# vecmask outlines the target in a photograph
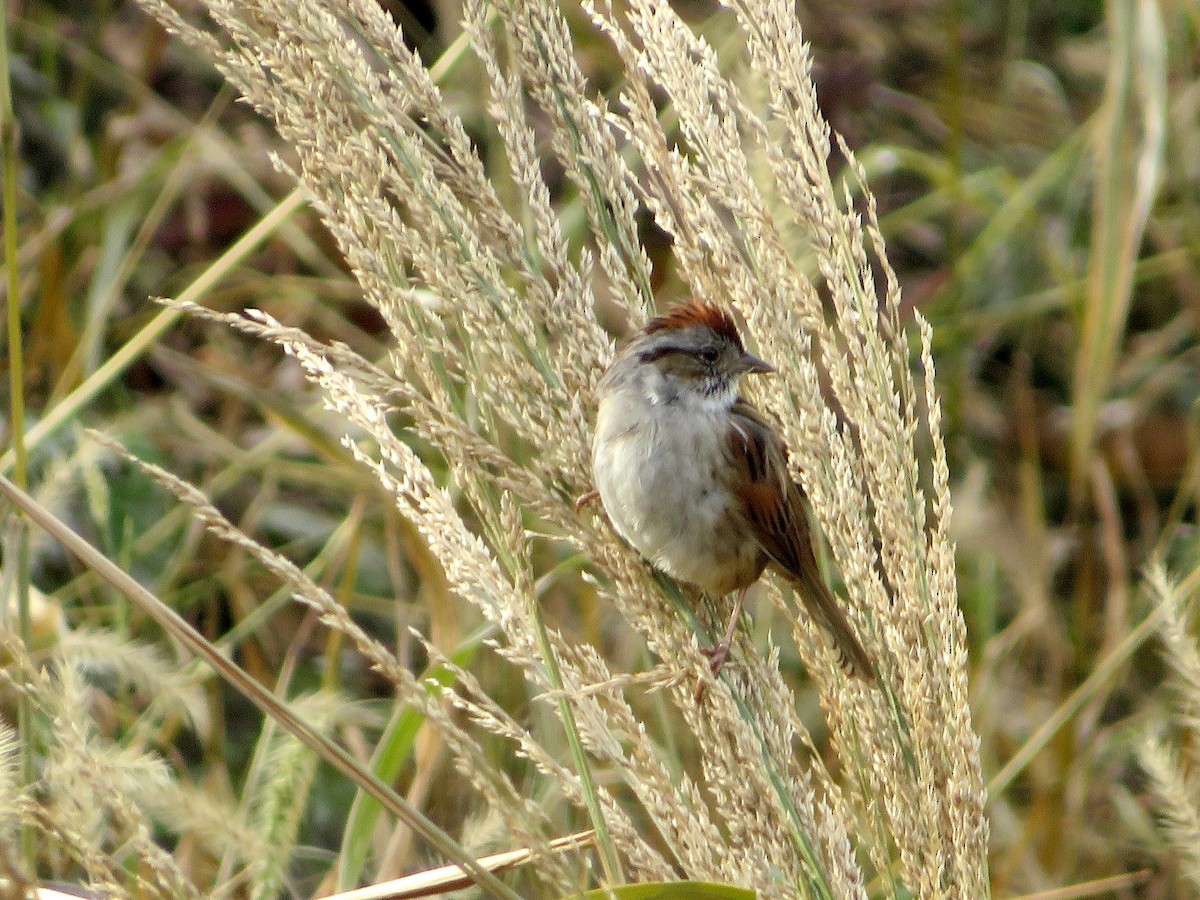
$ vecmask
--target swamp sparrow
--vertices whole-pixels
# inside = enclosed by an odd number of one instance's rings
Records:
[[[580,504],[599,496],[616,532],[660,570],[717,598],[737,590],[735,607],[723,638],[708,654],[715,675],[727,658],[747,590],[770,563],[797,587],[811,615],[828,632],[853,674],[871,677],[875,671],[838,601],[820,576],[811,541],[803,490],[788,476],[787,447],[762,414],[738,394],[742,375],[774,372],[773,366],[746,352],[732,317],[719,307],[694,301],[653,319],[620,352],[598,385],[599,407],[593,446],[594,490]]]

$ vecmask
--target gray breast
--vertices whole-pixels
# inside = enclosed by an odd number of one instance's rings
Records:
[[[753,582],[762,571],[765,559],[740,511],[740,506],[720,475],[729,462],[725,415],[696,405],[672,404],[672,408],[639,410],[650,415],[631,415],[632,407],[605,402],[601,407],[595,463],[596,485],[609,517],[620,534],[652,563],[672,576],[718,596]]]

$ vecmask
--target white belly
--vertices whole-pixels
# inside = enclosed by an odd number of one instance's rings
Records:
[[[728,442],[724,411],[713,412],[693,406],[643,408],[654,415],[631,415],[619,397],[609,396],[600,405],[593,455],[594,482],[609,518],[620,535],[655,566],[678,580],[691,583],[711,594],[722,595],[753,582],[762,571],[764,558],[740,511],[740,505],[719,475],[727,464]]]

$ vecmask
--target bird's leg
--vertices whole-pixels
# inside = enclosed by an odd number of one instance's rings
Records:
[[[734,609],[722,640],[710,650],[704,651],[709,658],[711,669],[714,677],[718,675],[726,660],[730,651],[737,624],[743,609],[745,597],[749,586],[739,589],[735,602]]]
[[[577,512],[582,510],[585,506],[599,498],[600,494],[597,490],[593,489],[585,493],[578,498],[575,503],[575,507]]]

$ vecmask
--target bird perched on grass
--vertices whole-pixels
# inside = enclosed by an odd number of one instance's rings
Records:
[[[660,570],[715,597],[737,591],[734,609],[723,638],[708,652],[715,675],[726,661],[748,589],[770,564],[795,585],[810,614],[827,631],[852,674],[870,678],[875,670],[840,604],[821,577],[814,554],[803,491],[789,476],[785,443],[759,411],[739,395],[742,376],[776,371],[772,366],[747,352],[731,315],[715,305],[694,301],[653,319],[622,349],[598,385],[599,409],[593,445],[594,492],[583,499],[599,496],[616,532]]]

